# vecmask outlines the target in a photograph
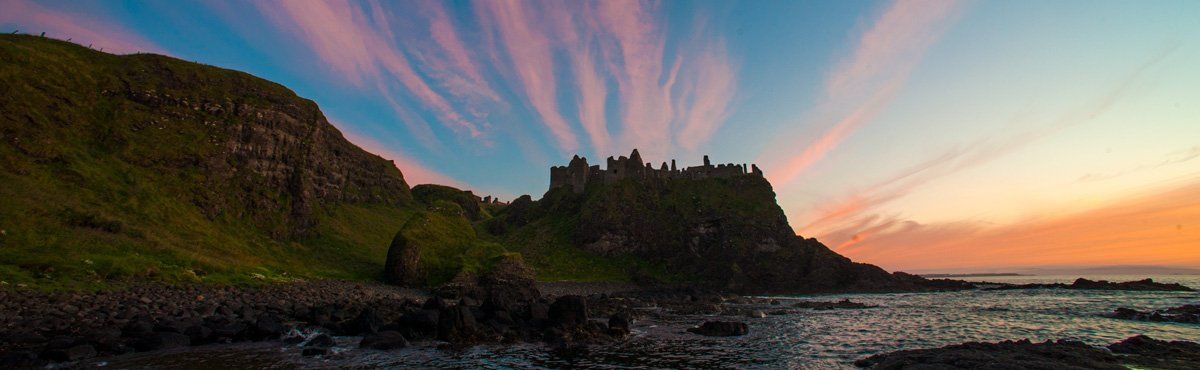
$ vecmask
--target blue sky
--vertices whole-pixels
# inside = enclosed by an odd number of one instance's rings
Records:
[[[358,145],[396,161],[411,183],[442,182],[509,199],[520,194],[541,195],[548,183],[548,168],[580,153],[594,162],[638,148],[647,160],[695,164],[706,153],[718,162],[757,163],[766,173],[798,234],[818,237],[839,252],[890,268],[933,269],[1059,264],[1149,263],[1200,266],[1200,165],[1200,26],[1200,4],[1192,1],[879,1],[469,2],[341,2],[45,1],[3,0],[2,27],[95,45],[116,52],[150,51],[250,73],[280,83],[317,102],[330,120]]]

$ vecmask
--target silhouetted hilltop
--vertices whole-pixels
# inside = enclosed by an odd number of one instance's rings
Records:
[[[551,188],[539,201],[521,198],[511,203],[488,228],[501,235],[525,228],[543,229],[536,234],[558,233],[571,244],[589,253],[611,257],[631,256],[658,266],[660,275],[701,282],[711,287],[744,291],[805,292],[919,290],[938,288],[937,283],[904,273],[891,274],[873,265],[857,263],[835,253],[816,240],[796,236],[777,203],[772,187],[756,166],[748,170],[745,165],[711,165],[706,157],[703,165],[681,170],[664,165],[658,170],[643,164],[636,149],[630,156],[610,161],[608,169],[587,165],[586,159],[575,157],[568,166],[552,168]]]

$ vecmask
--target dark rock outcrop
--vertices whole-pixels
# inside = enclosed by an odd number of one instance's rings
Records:
[[[870,305],[858,302],[854,302],[846,299],[834,302],[812,301],[803,301],[793,304],[792,307],[799,308],[805,308],[817,310],[851,309],[856,309],[875,308],[875,305]]]
[[[1026,340],[992,343],[972,342],[930,349],[907,350],[872,356],[856,361],[854,365],[876,369],[894,369],[917,368],[942,369],[1069,369],[1125,369],[1115,357],[1103,350],[1077,341],[1048,341],[1041,343],[1034,343]]]
[[[875,369],[904,369],[908,368],[935,369],[1081,369],[1111,369],[1144,368],[1167,369],[1194,369],[1196,364],[1200,362],[1200,344],[1180,341],[1169,342],[1157,340],[1144,336],[1137,336],[1109,345],[1106,349],[1092,346],[1078,341],[1061,340],[1036,343],[1026,340],[991,343],[972,342],[929,349],[906,350],[871,356],[854,362],[857,366]]]
[[[410,344],[401,332],[395,331],[383,331],[365,336],[364,336],[359,345],[360,348],[367,348],[381,350],[388,350],[406,347]]]
[[[1138,335],[1106,347],[1114,353],[1123,356],[1126,363],[1136,364],[1140,367],[1159,369],[1194,369],[1200,366],[1200,344],[1186,341],[1166,341],[1158,340],[1142,335]]]
[[[402,318],[409,316],[419,317],[424,310],[411,299],[421,297],[417,292],[387,286],[375,286],[333,281],[314,281],[304,283],[281,284],[250,288],[198,286],[137,285],[129,288],[86,292],[50,292],[0,290],[0,361],[0,365],[40,366],[50,362],[67,361],[124,354],[135,351],[152,351],[214,343],[283,339],[287,343],[295,345],[305,343],[304,332],[350,332],[361,335],[384,323],[413,331],[424,338],[436,338],[436,312],[430,324],[414,320],[411,326]],[[334,345],[333,339],[324,333],[308,338],[307,347],[326,348]],[[61,310],[62,305],[75,307],[73,315]]]
[[[384,280],[390,284],[405,286],[416,286],[424,283],[422,274],[419,269],[420,263],[420,251],[418,246],[414,243],[410,243],[402,231],[396,233],[389,247],[384,267]]]
[[[1200,304],[1195,305],[1186,305],[1160,310],[1145,312],[1127,308],[1118,308],[1108,316],[1119,319],[1158,322],[1200,323]]]
[[[1195,291],[1194,289],[1177,283],[1158,283],[1149,278],[1141,280],[1124,282],[1111,282],[1103,280],[1095,281],[1078,277],[1072,284],[1053,283],[1055,284],[1033,284],[1001,285],[996,287],[988,288],[988,290],[1045,289],[1101,290],[1146,291]]]
[[[588,314],[587,301],[585,297],[574,295],[558,297],[549,308],[548,317],[551,323],[556,326],[566,328],[573,328],[588,322]]]
[[[592,254],[613,257],[628,256],[670,267],[673,272],[689,279],[696,285],[714,289],[759,293],[784,293],[916,291],[965,289],[973,286],[965,282],[934,281],[903,273],[891,274],[875,266],[854,262],[832,251],[818,241],[797,236],[777,203],[772,186],[759,171],[748,171],[744,166],[707,164],[680,170],[652,170],[640,163],[640,155],[635,151],[629,158],[611,159],[607,170],[587,165],[585,158],[575,158],[570,166],[554,168],[551,188],[536,202],[519,197],[487,224],[491,232],[513,232],[514,228],[548,228],[536,232],[559,234],[574,245]],[[636,281],[653,281],[631,268]]]

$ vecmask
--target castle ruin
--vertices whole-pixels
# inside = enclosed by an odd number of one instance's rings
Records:
[[[634,149],[629,157],[621,156],[615,159],[611,156],[607,158],[607,168],[602,170],[599,165],[589,165],[586,158],[575,155],[567,166],[552,166],[550,170],[550,189],[561,187],[569,187],[576,193],[582,193],[589,183],[608,184],[627,178],[642,179],[692,179],[723,178],[741,176],[763,176],[762,172],[755,164],[726,164],[712,165],[707,154],[703,159],[703,165],[678,169],[675,160],[671,160],[670,166],[664,161],[657,170],[650,162],[643,162],[638,150]]]

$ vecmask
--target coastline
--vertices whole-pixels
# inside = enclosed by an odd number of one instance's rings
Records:
[[[372,283],[320,280],[242,288],[222,287],[146,285],[117,290],[88,293],[46,293],[23,290],[0,291],[6,303],[1,318],[5,335],[0,343],[0,364],[7,366],[41,366],[52,363],[79,364],[114,358],[135,362],[162,356],[187,358],[189,352],[206,353],[216,350],[273,352],[278,361],[299,362],[302,367],[317,366],[307,360],[310,349],[306,343],[322,333],[332,335],[339,349],[321,348],[311,353],[335,364],[353,364],[357,361],[382,361],[358,348],[371,332],[357,327],[368,307],[377,320],[378,331],[395,330],[406,325],[406,313],[427,312],[430,305],[446,305],[444,310],[459,306],[469,308],[479,329],[495,324],[483,310],[484,303],[467,298],[459,301],[437,299],[431,292]],[[549,308],[560,298],[578,297],[583,302],[585,322],[597,323],[563,331],[557,324],[517,325],[514,329],[528,333],[496,339],[484,337],[444,340],[437,335],[411,338],[411,351],[424,351],[429,356],[458,356],[442,349],[481,345],[484,352],[526,351],[556,353],[556,348],[586,348],[619,351],[680,341],[708,347],[759,340],[781,325],[824,318],[836,320],[894,322],[887,310],[912,304],[895,301],[921,299],[932,304],[944,299],[962,299],[971,303],[985,297],[1025,296],[1029,294],[1085,296],[1092,293],[1074,290],[1034,289],[1028,292],[975,290],[929,294],[858,294],[854,293],[753,297],[685,289],[644,288],[629,283],[579,282],[540,282],[541,298],[530,303]],[[749,335],[734,333],[734,339],[713,340],[691,331],[693,327],[712,320],[749,323]],[[137,328],[139,324],[155,335],[173,337],[196,335],[195,323],[221,333],[184,344],[168,343],[157,348],[147,347]],[[876,349],[883,356],[893,350],[929,348],[952,344],[942,341]],[[610,335],[614,318],[622,314],[633,334]],[[1167,294],[1194,297],[1192,292],[1129,292],[1146,296]],[[128,306],[130,312],[117,312],[106,319],[98,318],[112,307]],[[1111,295],[1119,292],[1095,290],[1094,294]],[[18,328],[42,328],[48,330],[29,332]],[[984,338],[966,336],[961,340],[979,340]],[[1021,339],[1002,335],[994,339]]]

